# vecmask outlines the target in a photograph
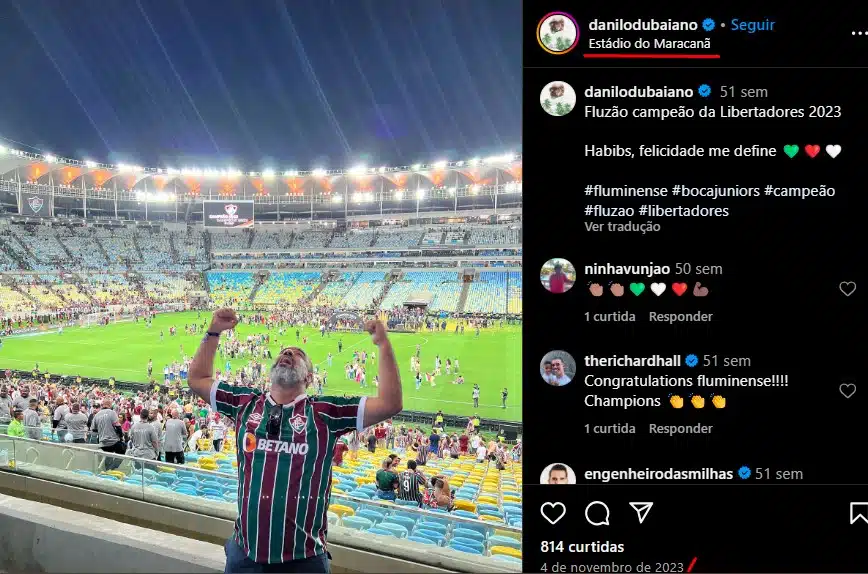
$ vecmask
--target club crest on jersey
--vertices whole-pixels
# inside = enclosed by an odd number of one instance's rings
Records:
[[[34,214],[38,213],[42,208],[44,204],[44,200],[39,197],[32,197],[28,199],[28,203],[32,210]]]
[[[247,426],[251,428],[257,427],[260,423],[263,417],[262,413],[252,413],[247,420]]]
[[[306,416],[296,415],[289,420],[289,424],[295,433],[300,433],[304,431],[306,427],[307,421]]]

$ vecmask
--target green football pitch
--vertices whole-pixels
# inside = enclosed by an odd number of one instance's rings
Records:
[[[521,383],[522,348],[520,326],[483,330],[478,339],[470,328],[462,335],[449,332],[390,333],[402,377],[405,409],[468,416],[476,413],[482,418],[521,421],[522,388]],[[182,333],[186,323],[197,322],[197,313],[160,314],[149,330],[144,323],[124,322],[101,327],[67,328],[62,335],[52,331],[4,338],[0,356],[0,368],[31,370],[38,361],[41,370],[56,374],[109,378],[113,376],[118,380],[147,382],[147,361],[153,359],[155,379],[161,380],[163,367],[172,361],[182,359],[182,351],[192,357],[201,340],[201,335],[192,336]],[[300,344],[319,368],[328,370],[328,384],[324,392],[374,395],[373,374],[368,366],[368,388],[360,389],[356,382],[345,379],[344,364],[351,361],[354,349],[372,352],[374,348],[367,333],[332,333],[330,337],[321,337],[317,330],[307,327],[300,331],[309,338],[306,345]],[[435,356],[440,356],[444,369],[433,387],[423,381],[421,388],[416,390],[410,360],[417,344],[421,346],[422,371],[433,372]],[[270,333],[272,354],[276,356],[280,344],[295,345],[295,328],[280,338],[275,330]],[[465,385],[453,385],[454,375],[445,376],[445,360],[458,358]],[[265,327],[241,325],[236,330],[241,337],[266,331]],[[471,395],[474,382],[480,385],[480,407],[474,410]],[[505,386],[508,390],[507,409],[501,408],[501,391]],[[177,326],[178,334],[173,337],[167,336],[170,325]],[[236,358],[232,365],[235,370],[247,362]],[[210,320],[210,314],[203,312],[199,324]],[[338,339],[343,341],[343,353],[337,354]],[[329,351],[333,354],[332,367],[326,365]],[[161,330],[165,333],[162,342],[159,336]]]

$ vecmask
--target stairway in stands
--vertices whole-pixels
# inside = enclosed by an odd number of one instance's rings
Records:
[[[93,295],[88,284],[76,273],[70,273],[66,278],[78,287],[79,292],[85,296],[89,301],[91,305],[97,306],[99,303]]]
[[[246,244],[246,248],[251,248],[255,239],[256,233],[257,232],[253,229],[249,229],[248,231],[247,229],[248,235],[248,240]],[[210,254],[210,249],[209,252]]]
[[[254,276],[255,282],[253,287],[248,298],[249,302],[252,304],[258,291],[262,286],[268,279],[270,275],[270,273],[266,271],[261,272],[257,272]],[[210,288],[209,291],[210,294]]]
[[[71,251],[69,249],[62,241],[60,237],[60,236],[55,234],[54,237],[59,245],[60,245],[62,249],[66,254],[67,256],[69,261],[73,261],[73,256]]]
[[[94,242],[97,246],[102,255],[105,259],[107,264],[111,265],[111,261],[107,252],[104,246],[98,237],[94,234],[92,238]]]
[[[33,252],[25,242],[16,234],[12,236],[12,241],[16,241],[27,255],[30,260],[39,262],[39,260]],[[23,269],[29,269],[31,268],[27,262],[19,259],[21,265]],[[16,256],[17,259],[17,253]]]
[[[135,229],[132,235],[132,240],[134,249],[138,256],[140,262],[144,262],[144,256],[138,241],[138,233]]]
[[[15,261],[20,269],[27,270],[31,269],[27,262],[21,258],[17,251],[14,250],[6,243],[14,241],[17,243],[17,238],[13,237],[5,240],[0,236],[0,250],[3,250],[9,257]]]
[[[469,295],[469,292],[472,281],[465,281],[463,283],[456,310],[457,313],[463,313],[467,299]]]
[[[170,231],[169,236],[169,242],[170,252],[172,259],[173,263],[178,264],[180,263],[180,256],[177,247],[175,243],[176,239],[176,233]],[[210,249],[208,251],[210,254]]]
[[[335,270],[328,270],[321,273],[320,282],[302,301],[306,304],[314,301],[330,281],[332,281],[335,277],[339,275],[339,272]]]

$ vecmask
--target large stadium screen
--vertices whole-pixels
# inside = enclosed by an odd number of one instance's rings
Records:
[[[254,223],[254,202],[251,200],[237,201],[229,200],[204,200],[204,223],[205,227],[216,228],[237,228],[252,227]]]
[[[19,214],[23,216],[32,217],[52,217],[52,196],[36,194],[27,194],[21,196],[19,208]]]

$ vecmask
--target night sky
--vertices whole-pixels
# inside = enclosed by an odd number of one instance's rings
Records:
[[[179,168],[186,166],[249,169],[344,168],[354,164],[403,165],[521,151],[521,2],[517,0],[0,0],[0,143],[19,149],[103,162]]]

